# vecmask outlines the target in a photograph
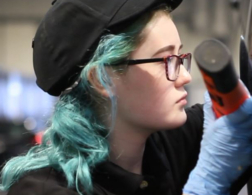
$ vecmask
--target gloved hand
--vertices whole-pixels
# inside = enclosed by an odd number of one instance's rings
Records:
[[[204,127],[205,127],[198,161],[196,166],[192,171],[186,184],[183,190],[183,194],[202,195],[228,195],[230,186],[246,169],[246,168],[252,164],[252,99],[251,97],[244,102],[238,110],[231,114],[218,118],[220,119],[215,120],[215,116],[212,110],[212,107],[210,99],[208,95],[205,95],[206,103],[204,106]]]
[[[209,94],[207,90],[204,95],[204,100],[205,102],[203,107],[204,115],[204,120],[203,127],[205,131],[207,129],[212,127],[209,126],[213,125],[213,124],[216,119],[214,112],[212,108],[212,102]]]

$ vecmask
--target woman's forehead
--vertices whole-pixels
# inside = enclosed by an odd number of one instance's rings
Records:
[[[163,48],[169,48],[163,52],[167,51],[172,53],[181,49],[181,43],[179,35],[176,27],[171,18],[167,15],[163,14],[160,14],[157,16],[151,21],[149,23],[143,31],[144,35],[144,38],[133,53],[134,54],[132,55],[137,54],[138,57],[145,58],[149,58],[155,55],[155,53],[156,53]],[[139,56],[138,56],[140,52],[145,52]]]

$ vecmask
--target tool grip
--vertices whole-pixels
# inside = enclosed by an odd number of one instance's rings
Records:
[[[217,118],[231,113],[238,109],[243,102],[249,97],[249,93],[243,85],[239,80],[237,75],[234,69],[231,55],[228,49],[224,44],[219,41],[214,39],[210,39],[203,42],[195,49],[194,56],[197,64],[200,70],[204,80],[206,87],[209,92],[211,100],[213,104],[212,106]]]

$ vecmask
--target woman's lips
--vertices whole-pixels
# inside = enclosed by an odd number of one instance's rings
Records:
[[[187,104],[187,99],[186,101],[187,94],[187,93],[183,95],[176,103],[183,104],[183,105]]]

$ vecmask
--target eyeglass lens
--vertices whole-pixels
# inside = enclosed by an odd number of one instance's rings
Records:
[[[182,58],[181,58],[177,56],[172,56],[167,59],[167,75],[170,80],[176,80],[179,74],[180,69],[180,65],[183,64],[184,68],[189,72],[190,72],[190,69],[191,57],[188,55],[186,56]],[[182,59],[182,63],[181,61]]]

